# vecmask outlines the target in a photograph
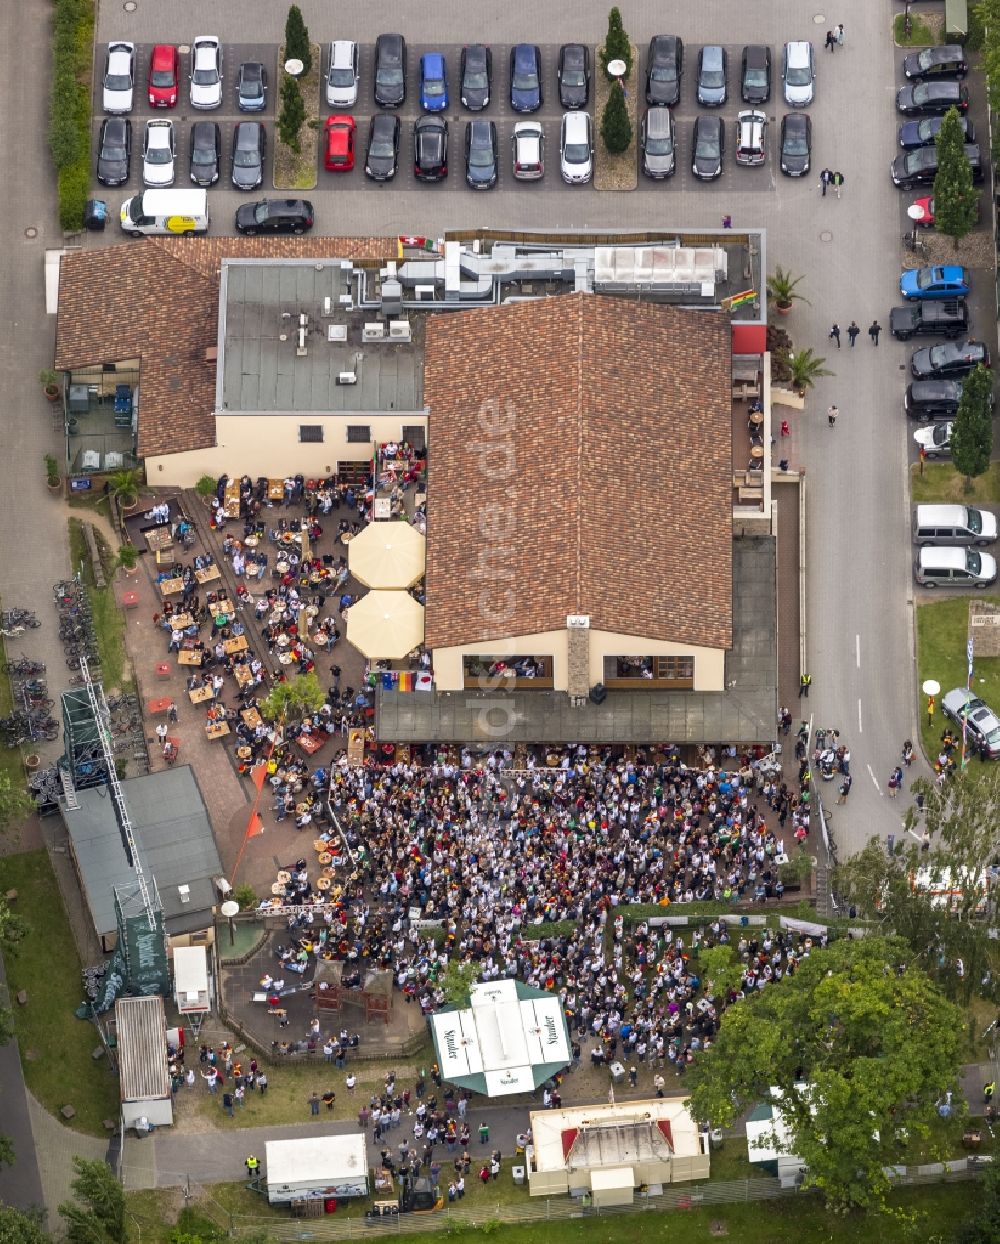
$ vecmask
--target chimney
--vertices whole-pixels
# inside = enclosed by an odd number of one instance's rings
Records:
[[[589,666],[590,651],[589,649],[590,619],[588,615],[568,615],[566,620],[567,634],[567,693],[571,700],[581,697],[586,698],[590,689]]]

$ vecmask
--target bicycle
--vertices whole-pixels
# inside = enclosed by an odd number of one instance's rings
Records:
[[[928,246],[915,230],[902,234],[902,243],[910,250],[916,252],[925,252]]]

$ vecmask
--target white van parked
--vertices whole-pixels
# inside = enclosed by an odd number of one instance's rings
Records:
[[[203,189],[153,189],[137,194],[123,202],[120,211],[120,223],[123,231],[131,236],[197,234],[208,232],[209,222],[207,191]]]

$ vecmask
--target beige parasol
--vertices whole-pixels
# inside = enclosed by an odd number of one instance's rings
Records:
[[[426,537],[403,521],[372,522],[353,539],[348,547],[348,562],[351,573],[367,586],[374,589],[402,589],[413,585],[424,575],[426,558]]]
[[[372,591],[350,607],[347,613],[347,640],[365,656],[372,659],[401,659],[424,641],[424,607],[403,590],[388,591]]]

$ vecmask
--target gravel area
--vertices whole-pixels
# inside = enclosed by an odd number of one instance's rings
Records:
[[[633,130],[633,140],[626,151],[615,156],[607,153],[600,135],[601,120],[612,86],[601,69],[600,45],[593,50],[595,112],[594,116],[595,138],[595,168],[594,185],[597,190],[623,191],[636,189],[638,180],[637,155],[638,124],[637,119],[637,102],[640,61],[637,46],[632,44],[632,73],[625,85],[627,109]]]

